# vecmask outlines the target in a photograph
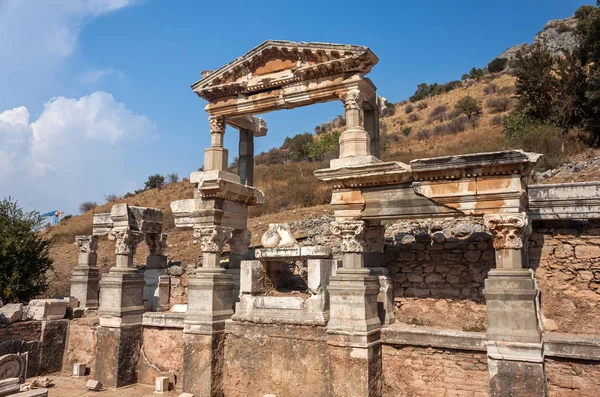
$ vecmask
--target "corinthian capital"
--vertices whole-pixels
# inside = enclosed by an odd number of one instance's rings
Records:
[[[98,235],[79,235],[75,237],[76,243],[78,245],[80,253],[95,253],[98,247]]]
[[[226,126],[225,117],[221,116],[210,116],[209,118],[210,130],[211,134],[224,134],[225,132]]]
[[[163,255],[166,248],[167,238],[167,234],[155,233],[147,233],[145,240],[149,248],[150,255],[154,256],[158,256]]]
[[[194,228],[193,232],[193,236],[199,239],[201,248],[203,252],[215,252],[222,253],[225,242],[231,240],[233,228],[220,226],[209,226],[207,227]]]
[[[495,249],[522,249],[528,237],[531,233],[531,223],[525,213],[515,213],[513,214],[494,214],[484,215],[484,224],[493,235],[494,239],[493,244]]]
[[[128,255],[130,254],[135,255],[138,244],[144,240],[145,236],[143,232],[127,230],[125,231],[118,231],[109,233],[109,239],[115,240],[115,253],[118,255]]]
[[[333,222],[331,226],[331,230],[333,234],[342,237],[341,246],[342,253],[351,253],[364,252],[366,243],[364,238],[365,222],[363,221],[343,221],[339,222]]]
[[[346,110],[359,110],[362,108],[363,98],[362,92],[358,89],[352,89],[338,96],[343,102]]]

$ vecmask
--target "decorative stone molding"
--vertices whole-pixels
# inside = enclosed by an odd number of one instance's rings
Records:
[[[0,380],[3,380],[11,378],[18,378],[20,383],[25,382],[25,373],[26,369],[25,360],[20,354],[7,354],[0,357]]]
[[[353,89],[341,94],[340,93],[340,98],[344,104],[345,110],[361,110],[363,102],[364,99],[362,93],[359,89]]]
[[[484,224],[492,233],[494,238],[493,245],[495,249],[522,249],[528,237],[531,233],[531,224],[525,213],[518,213],[510,214],[506,213],[504,214],[488,214],[484,215]]]
[[[135,255],[137,247],[137,245],[145,239],[144,233],[130,230],[124,231],[116,231],[109,233],[109,240],[115,240],[115,253],[118,255]]]
[[[163,255],[166,249],[167,243],[167,234],[156,233],[146,234],[145,241],[149,248],[149,253],[154,256]]]
[[[366,243],[364,237],[365,225],[365,221],[342,221],[332,223],[331,230],[333,234],[342,238],[341,245],[341,251],[345,253],[355,253],[364,252]]]
[[[95,253],[98,247],[98,235],[79,235],[75,237],[76,243],[78,245],[80,253]]]
[[[250,244],[251,238],[251,232],[248,230],[237,230],[233,232],[231,240],[229,242],[232,255],[233,254],[242,255],[247,253]]]
[[[193,236],[199,239],[201,248],[203,252],[217,252],[221,253],[223,250],[225,242],[231,240],[233,228],[220,226],[209,226],[205,227],[194,228],[193,232]]]
[[[223,134],[225,133],[226,125],[226,121],[225,117],[219,116],[210,116],[209,118],[210,130],[211,134]]]
[[[296,240],[293,236],[291,230],[290,225],[286,223],[280,224],[270,224],[268,231],[264,233],[261,239],[262,245],[266,248],[273,248],[277,247],[282,248],[287,248],[297,246],[298,244]]]

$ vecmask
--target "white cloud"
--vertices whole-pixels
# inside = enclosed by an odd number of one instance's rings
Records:
[[[76,51],[80,32],[85,23],[92,19],[140,2],[134,0],[0,0],[0,74],[0,85],[2,92],[0,99],[0,108],[16,103],[25,103],[37,94],[42,96],[34,99],[37,104],[51,95],[53,86],[60,85],[57,77],[66,60]]]
[[[156,136],[156,127],[146,116],[135,114],[122,103],[116,102],[112,95],[101,91],[77,98],[56,97],[46,103],[40,116],[30,123],[28,110],[23,106],[0,113],[0,191],[4,196],[18,197],[27,206],[41,211],[59,209],[74,212],[81,201],[99,199],[107,192],[115,192],[121,187],[123,179],[129,177],[126,165],[127,155],[136,148]]]
[[[102,79],[108,75],[114,75],[120,78],[124,78],[124,74],[120,71],[113,68],[105,68],[101,69],[97,68],[92,68],[85,71],[76,78],[81,83],[90,85],[98,83]]]

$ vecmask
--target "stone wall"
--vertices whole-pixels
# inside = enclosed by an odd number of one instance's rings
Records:
[[[600,362],[583,361],[560,359],[551,359],[547,358],[545,361],[545,372],[549,397],[584,397],[600,396]]]
[[[489,396],[489,375],[486,354],[453,350],[411,347],[400,347],[384,345],[382,354],[383,372],[383,397],[424,397],[457,396],[484,397]]]
[[[261,396],[267,394],[291,397],[309,396],[314,397],[326,397],[332,395],[329,357],[325,329],[321,327],[309,327],[276,325],[272,326],[233,322],[227,325],[225,344],[224,391],[227,397]]]
[[[65,359],[63,365],[63,372],[72,373],[74,363],[85,363],[90,372],[93,377],[94,372],[96,352],[96,332],[99,322],[99,317],[94,316],[70,320],[67,342]]]
[[[387,227],[384,260],[394,281],[394,290],[396,306],[396,317],[401,322],[418,325],[438,326],[469,331],[485,331],[487,324],[485,305],[482,292],[488,271],[494,264],[494,252],[491,241],[491,235],[484,230],[482,220],[478,218],[469,218],[432,220],[398,221]]]
[[[535,272],[541,291],[541,306],[542,318],[545,330],[585,334],[598,334],[598,324],[600,324],[600,223],[570,221],[572,222],[548,222],[534,226],[534,233],[530,236],[529,249],[529,265]]]
[[[170,382],[180,388],[183,363],[183,330],[175,328],[144,327],[143,332],[143,339],[142,350],[140,356],[138,379],[139,383],[153,384],[156,377],[166,376],[170,378]]]

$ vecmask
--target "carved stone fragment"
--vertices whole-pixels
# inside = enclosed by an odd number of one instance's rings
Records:
[[[531,233],[531,223],[525,213],[509,213],[505,214],[489,214],[484,215],[484,224],[494,236],[493,245],[495,249],[522,249],[526,240]]]

